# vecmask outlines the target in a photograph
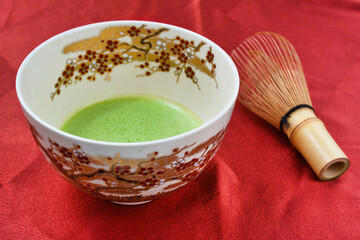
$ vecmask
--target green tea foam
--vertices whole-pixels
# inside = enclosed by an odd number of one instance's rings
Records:
[[[128,96],[105,100],[92,104],[77,112],[66,121],[61,130],[71,134],[90,139],[111,142],[119,142],[123,143],[151,141],[171,137],[191,130],[201,125],[202,121],[193,113],[182,105],[161,98],[145,96]]]

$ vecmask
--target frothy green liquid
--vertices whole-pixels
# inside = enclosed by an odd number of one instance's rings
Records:
[[[62,130],[71,134],[90,139],[111,142],[120,142],[122,143],[151,141],[171,137],[191,130],[201,125],[202,121],[194,114],[183,106],[166,100],[161,98],[142,96],[132,96],[128,97],[115,98],[99,102],[86,107],[76,113],[69,119],[65,123]]]

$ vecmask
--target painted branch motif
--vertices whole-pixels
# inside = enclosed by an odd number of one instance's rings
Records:
[[[200,90],[199,80],[196,74],[198,70],[213,78],[217,88],[214,55],[210,46],[204,58],[198,56],[201,48],[206,44],[203,42],[196,43],[192,40],[187,40],[179,36],[173,38],[161,37],[162,33],[170,30],[166,28],[152,29],[146,27],[146,24],[139,27],[133,26],[126,26],[110,27],[102,30],[101,35],[69,44],[63,50],[64,54],[79,52],[81,53],[76,57],[67,59],[65,67],[54,86],[55,90],[50,95],[52,102],[56,95],[60,94],[62,89],[79,82],[85,79],[89,81],[94,81],[100,76],[109,82],[111,79],[111,72],[118,66],[134,62],[140,62],[135,67],[139,68],[139,73],[136,77],[144,77],[152,75],[158,72],[168,72],[172,71],[176,77],[176,82],[179,82],[180,76],[184,75],[188,79]]]
[[[152,152],[142,159],[130,159],[121,157],[121,152],[113,156],[92,156],[87,154],[80,145],[74,145],[70,147],[62,146],[48,138],[49,147],[45,147],[41,142],[44,140],[34,126],[30,125],[30,129],[35,140],[47,157],[51,165],[65,178],[81,189],[85,191],[101,198],[113,201],[143,201],[157,198],[170,192],[182,186],[191,181],[198,176],[207,165],[217,150],[225,133],[225,128],[203,143],[194,143],[188,146],[179,147],[173,149],[171,154],[160,157],[157,151]],[[162,188],[157,194],[148,194],[154,188]],[[146,196],[143,194],[147,192]]]

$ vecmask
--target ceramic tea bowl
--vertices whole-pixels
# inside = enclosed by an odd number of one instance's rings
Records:
[[[185,185],[197,177],[206,167],[217,151],[225,133],[235,102],[239,85],[238,73],[230,57],[217,45],[201,35],[175,26],[153,22],[137,21],[114,21],[88,25],[70,30],[53,37],[34,49],[25,59],[19,69],[16,81],[17,94],[34,139],[44,154],[46,159],[60,175],[83,191],[106,200],[123,204],[140,204],[163,196]],[[84,107],[95,102],[117,96],[130,94],[158,96],[182,104],[202,119],[204,124],[188,132],[172,137],[148,142],[128,143],[115,143],[92,140],[72,135],[59,130],[67,118]]]

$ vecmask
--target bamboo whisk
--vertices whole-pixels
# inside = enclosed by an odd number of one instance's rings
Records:
[[[320,180],[325,181],[331,180],[336,178],[343,174],[349,167],[349,160],[330,135],[321,120],[315,116],[303,71],[299,58],[292,44],[286,39],[278,34],[267,32],[258,33],[247,39],[232,52],[232,57],[238,69],[241,81],[238,100],[244,105],[256,114],[264,119],[287,135],[291,143],[303,156],[307,161]]]

